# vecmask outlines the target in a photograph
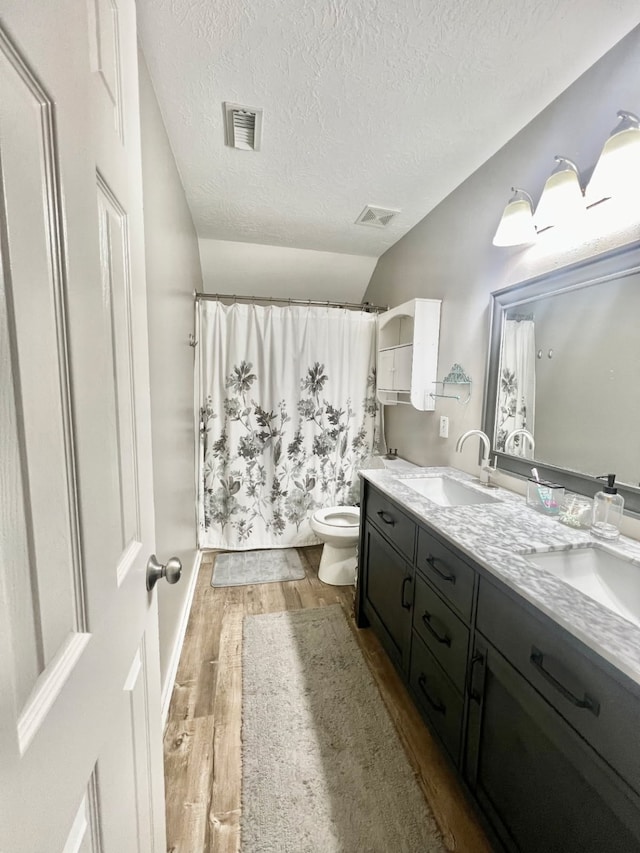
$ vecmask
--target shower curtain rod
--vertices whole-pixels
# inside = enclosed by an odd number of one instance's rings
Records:
[[[194,300],[226,300],[250,302],[265,302],[282,303],[292,305],[302,305],[326,307],[335,307],[359,310],[371,313],[387,312],[388,307],[377,306],[367,302],[363,303],[328,301],[304,300],[278,297],[248,296],[244,296],[233,294],[214,294],[199,292],[194,292]]]

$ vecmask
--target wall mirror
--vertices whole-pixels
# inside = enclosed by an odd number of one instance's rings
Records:
[[[640,242],[517,284],[492,294],[490,344],[483,428],[492,441],[499,469],[528,477],[534,464],[542,477],[563,484],[567,490],[591,496],[602,487],[594,477],[615,471],[628,510],[640,514]]]

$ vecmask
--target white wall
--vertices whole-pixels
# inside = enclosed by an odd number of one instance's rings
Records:
[[[268,245],[200,238],[199,242],[204,288],[206,292],[321,300],[360,302],[378,260],[374,257],[300,249]]]
[[[593,166],[611,129],[617,124],[616,113],[620,108],[640,113],[640,28],[636,28],[380,258],[364,299],[393,306],[414,297],[443,298],[439,356],[439,377],[446,375],[453,362],[460,362],[473,380],[471,401],[465,407],[452,400],[438,400],[435,413],[420,413],[407,406],[385,408],[387,442],[412,461],[421,464],[449,464],[477,474],[478,443],[469,439],[461,455],[454,452],[456,438],[465,430],[481,426],[489,327],[489,294],[503,286],[640,238],[640,203],[635,206],[635,218],[617,222],[610,201],[589,211],[585,224],[571,233],[556,228],[540,236],[537,245],[527,249],[508,249],[492,247],[492,238],[512,185],[526,188],[537,201],[557,153],[571,158],[583,167]],[[450,416],[450,439],[438,438],[438,415]]]
[[[170,689],[173,676],[174,653],[183,626],[196,559],[193,388],[194,350],[187,344],[194,325],[193,291],[201,289],[201,273],[196,233],[144,59],[140,52],[139,64],[145,236],[147,277],[155,518],[157,556],[163,562],[171,556],[179,556],[183,565],[183,577],[175,587],[162,581],[158,585],[160,656],[163,697]]]

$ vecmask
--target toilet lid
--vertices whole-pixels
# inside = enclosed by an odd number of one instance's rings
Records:
[[[319,510],[314,514],[314,518],[321,523],[337,527],[358,527],[360,515],[359,508],[350,506],[338,506]]]

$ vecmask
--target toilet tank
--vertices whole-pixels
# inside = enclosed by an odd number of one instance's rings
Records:
[[[391,470],[407,470],[418,467],[412,463],[397,456],[388,458],[384,455],[376,455],[368,457],[359,468],[362,470],[381,469],[385,468]]]

